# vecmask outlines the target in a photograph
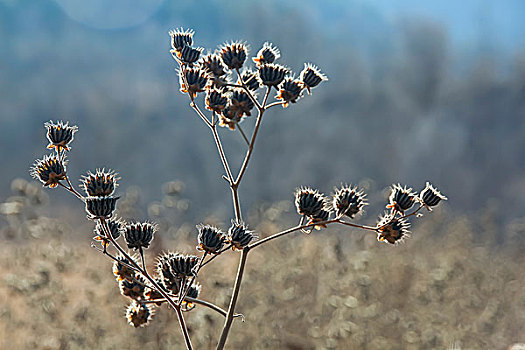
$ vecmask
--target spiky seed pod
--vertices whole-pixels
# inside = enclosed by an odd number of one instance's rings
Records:
[[[46,136],[49,141],[47,148],[54,148],[60,152],[62,148],[68,151],[70,150],[69,143],[73,140],[75,132],[79,131],[77,126],[69,126],[69,122],[57,121],[56,124],[52,121],[48,121],[44,125],[47,130]]]
[[[195,299],[197,299],[200,293],[202,286],[198,283],[196,282],[189,286],[188,289],[186,296]],[[194,304],[193,302],[186,300],[184,300],[181,304],[185,307],[186,311],[193,309],[195,305]]]
[[[385,241],[391,244],[395,244],[400,242],[405,238],[409,237],[409,231],[410,223],[402,218],[396,218],[391,214],[386,214],[385,212],[384,216],[380,217],[377,225],[377,229],[378,235],[377,237],[378,241]]]
[[[45,158],[36,160],[32,167],[30,169],[30,175],[36,180],[42,182],[44,187],[49,186],[50,188],[54,188],[58,186],[59,182],[66,179],[66,171],[65,167],[66,161],[65,159],[59,160],[55,154],[50,154],[43,157]]]
[[[220,77],[224,76],[227,72],[226,73],[226,68],[223,63],[219,55],[215,54],[208,54],[203,57],[200,62],[201,67],[208,73],[215,77]]]
[[[106,221],[108,225],[111,235],[115,240],[119,238],[124,230],[125,224],[122,220],[113,218]],[[99,221],[95,227],[94,232],[95,236],[93,239],[101,242],[102,246],[107,246],[110,242],[103,227]]]
[[[257,77],[257,73],[249,69],[247,69],[241,73],[240,80],[239,78],[238,84],[244,83],[247,88],[252,91],[257,91],[260,87],[260,83]]]
[[[112,268],[113,273],[116,277],[117,281],[120,281],[124,279],[131,280],[135,277],[135,272],[126,265],[128,265],[132,266],[131,262],[125,257],[120,254],[115,258],[117,259],[113,264],[113,270]],[[138,259],[135,257],[130,257],[135,261]]]
[[[136,327],[143,327],[148,325],[153,315],[153,309],[147,304],[137,302],[133,300],[127,309],[126,313],[126,317],[130,325]]]
[[[203,50],[203,48],[194,48],[190,46],[184,46],[180,52],[180,53],[179,57],[182,62],[187,64],[191,66],[192,65],[199,60],[199,58]]]
[[[295,194],[295,203],[297,211],[300,215],[311,216],[313,217],[318,215],[325,206],[325,202],[326,200],[323,194],[319,193],[318,191],[307,187],[304,187],[297,190]]]
[[[194,99],[198,92],[203,92],[206,86],[208,79],[206,74],[204,70],[197,68],[187,68],[179,72],[179,81],[181,86],[180,91],[183,93],[189,93]],[[187,86],[185,85],[187,81]]]
[[[93,197],[107,196],[111,196],[114,192],[115,188],[118,186],[117,181],[120,179],[114,171],[110,170],[106,171],[105,169],[96,169],[95,173],[88,171],[87,175],[82,176],[80,183],[81,188],[83,188],[87,195]]]
[[[328,78],[323,74],[320,71],[315,65],[306,62],[304,67],[300,74],[300,79],[305,86],[309,94],[311,94],[311,89],[317,86],[323,81],[328,80]]]
[[[244,223],[232,220],[232,224],[228,231],[228,240],[232,245],[232,250],[241,250],[249,244],[256,237],[253,235],[253,231],[248,230],[246,225]]]
[[[137,249],[142,248],[147,249],[153,239],[154,235],[158,228],[158,225],[147,222],[143,222],[141,223],[130,223],[125,226],[125,238],[127,245],[129,249]]]
[[[232,112],[241,117],[244,115],[251,116],[251,110],[253,109],[254,105],[253,101],[251,100],[249,96],[244,90],[240,89],[235,89],[231,96],[231,103],[230,108]]]
[[[193,38],[194,32],[191,28],[184,31],[183,28],[177,28],[179,29],[172,30],[168,33],[171,37],[171,43],[173,50],[180,52],[184,47],[193,45]]]
[[[436,206],[442,200],[448,200],[446,199],[448,198],[443,195],[435,188],[428,182],[426,182],[426,186],[421,192],[419,196],[420,201],[428,208],[426,209],[431,209],[431,207]]]
[[[206,97],[205,102],[206,104],[206,108],[220,114],[226,107],[228,100],[227,96],[220,91],[214,88],[215,89],[208,89],[206,93]]]
[[[236,125],[241,121],[241,116],[237,114],[231,106],[227,106],[222,112],[220,116],[220,121],[219,125],[223,127],[227,127],[231,129],[231,130],[235,130]]]
[[[171,267],[170,260],[177,254],[170,252],[159,256],[157,262],[156,268],[158,275],[159,273],[161,283],[165,290],[172,292],[173,294],[177,294],[179,292],[180,278],[177,278],[171,271]]]
[[[161,300],[160,302],[154,303],[158,306],[162,306],[162,299],[164,299],[162,295],[157,289],[153,288],[147,287],[144,293],[145,298],[148,300]],[[156,277],[155,276],[155,280],[160,286],[162,289],[163,285],[162,280]]]
[[[177,253],[169,258],[169,264],[172,274],[178,278],[182,278],[191,276],[195,276],[193,269],[198,264],[199,258],[193,255],[188,255]]]
[[[275,63],[273,62],[280,57],[280,53],[279,49],[272,44],[268,42],[265,42],[262,48],[258,51],[257,56],[253,58],[253,60],[258,66],[271,63]]]
[[[263,85],[277,87],[284,79],[287,74],[290,73],[290,69],[287,68],[281,65],[275,64],[266,64],[259,67],[258,71],[258,75],[260,80]]]
[[[121,197],[85,197],[85,208],[88,215],[90,219],[103,219],[111,217],[116,208],[116,202]]]
[[[332,205],[334,210],[337,217],[341,217],[345,215],[352,219],[360,212],[361,212],[364,206],[367,205],[366,199],[366,195],[356,187],[348,186],[343,186],[339,189],[335,188],[335,192],[333,196]]]
[[[247,56],[248,52],[247,46],[241,42],[234,42],[227,44],[223,45],[220,49],[220,55],[225,65],[230,69],[238,69],[242,68]]]
[[[296,103],[299,98],[301,97],[301,93],[303,89],[303,85],[301,81],[296,80],[292,77],[286,77],[278,87],[278,93],[275,98],[283,101],[283,107],[287,107],[291,103]]]
[[[119,285],[120,293],[124,296],[137,300],[144,299],[144,294],[146,289],[145,278],[139,274],[135,274],[134,278],[130,279],[131,280],[125,279],[119,281]]]
[[[224,245],[226,238],[223,232],[219,229],[213,226],[207,225],[197,225],[198,233],[198,241],[197,250],[206,252],[212,254],[217,254],[218,252]]]
[[[411,208],[415,203],[417,194],[412,192],[412,188],[403,187],[399,184],[391,186],[391,192],[389,198],[389,203],[386,208],[393,208],[398,211],[402,213],[407,210]]]

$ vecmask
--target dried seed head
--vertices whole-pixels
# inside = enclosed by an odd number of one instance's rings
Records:
[[[428,182],[426,182],[426,186],[421,192],[419,196],[420,201],[422,201],[427,208],[427,209],[431,209],[431,207],[436,206],[442,200],[448,200],[446,199],[448,198],[443,195],[435,188]]]
[[[280,53],[279,49],[272,44],[268,42],[265,42],[262,48],[258,51],[257,56],[253,58],[253,61],[259,66],[265,64],[274,63],[274,61],[280,57]]]
[[[242,68],[247,56],[248,52],[247,46],[241,42],[233,42],[228,44],[224,44],[220,49],[220,55],[225,65],[230,69],[238,69]]]
[[[238,116],[241,117],[244,115],[251,116],[251,112],[250,111],[254,108],[254,104],[247,93],[242,89],[234,89],[231,97],[231,101],[230,110]]]
[[[215,89],[220,91],[224,93],[228,92],[230,88],[227,84],[232,84],[232,82],[229,76],[216,77],[212,76],[208,78],[208,83],[206,87],[207,90]]]
[[[402,213],[407,210],[411,208],[414,204],[416,199],[417,193],[412,192],[412,188],[403,187],[399,184],[391,186],[391,193],[389,197],[389,203],[386,208],[393,208],[398,211]]]
[[[47,148],[54,148],[58,151],[61,151],[61,149],[70,150],[69,143],[73,140],[75,132],[78,130],[78,126],[69,126],[69,122],[57,121],[56,124],[52,121],[44,123],[44,125],[47,130],[46,136],[49,141]]]
[[[246,225],[242,222],[232,220],[232,224],[228,231],[228,240],[232,245],[232,250],[241,250],[249,244],[256,237],[253,235],[253,231],[248,230]]]
[[[134,278],[130,279],[123,279],[119,281],[119,285],[120,293],[124,296],[137,300],[144,299],[144,293],[146,289],[146,285],[145,278],[139,274],[135,274]]]
[[[283,101],[283,107],[287,107],[291,103],[296,103],[299,98],[301,97],[301,93],[303,89],[303,85],[301,81],[296,80],[292,77],[286,77],[283,81],[277,88],[279,91],[277,95],[276,94],[276,99],[279,99]]]
[[[221,91],[214,88],[212,89],[208,89],[206,93],[206,97],[205,102],[207,107],[206,108],[220,114],[222,110],[224,110],[225,109],[228,102],[228,99],[226,95],[221,92]]]
[[[179,29],[172,30],[168,33],[171,37],[171,43],[173,50],[180,52],[184,47],[193,45],[193,38],[194,32],[191,28],[184,31],[183,28],[177,28]]]
[[[160,302],[154,303],[158,306],[162,306],[162,299],[164,299],[161,293],[156,289],[151,287],[147,287],[144,293],[145,299],[148,300],[161,300]],[[164,290],[162,281],[158,277],[154,277],[155,280],[160,286]]]
[[[197,299],[200,293],[202,286],[198,283],[196,282],[189,286],[188,289],[186,296],[195,299]],[[186,300],[185,299],[182,303],[182,304],[186,310],[186,311],[190,310],[194,308],[194,303],[190,301]]]
[[[33,178],[42,182],[44,187],[49,186],[50,188],[54,188],[58,186],[59,182],[66,179],[66,172],[65,167],[66,161],[65,159],[59,160],[55,154],[50,154],[43,157],[45,158],[36,160],[32,167],[30,169],[30,174]]]
[[[142,248],[147,249],[153,239],[154,235],[158,228],[156,224],[154,224],[147,222],[143,222],[141,223],[130,223],[125,226],[125,238],[127,245],[129,249],[138,249]]]
[[[117,181],[120,179],[114,171],[110,170],[106,171],[105,169],[96,169],[95,173],[89,172],[81,178],[80,182],[81,182],[80,186],[83,188],[87,195],[93,197],[105,196],[109,196],[113,194],[116,187],[118,186]]]
[[[188,255],[177,253],[170,257],[168,262],[170,267],[171,272],[174,276],[178,278],[182,278],[191,276],[195,276],[194,270],[199,260],[198,256],[192,255]]]
[[[181,86],[180,91],[183,93],[189,93],[194,99],[198,92],[203,92],[206,86],[208,79],[206,74],[204,70],[197,68],[187,68],[179,71],[179,81]],[[185,85],[187,81],[187,86]]]
[[[378,241],[385,241],[391,244],[395,244],[400,242],[409,236],[409,231],[410,223],[402,218],[397,218],[390,214],[386,213],[385,212],[384,216],[380,217],[377,223]]]
[[[126,313],[126,317],[130,325],[136,327],[142,327],[147,326],[153,315],[153,309],[147,304],[137,302],[133,300],[127,309]]]
[[[125,223],[119,219],[114,218],[106,221],[109,228],[110,233],[114,240],[118,239],[121,235],[125,228]],[[99,221],[95,226],[94,233],[95,235],[94,240],[101,241],[102,246],[106,246],[109,244],[109,240],[103,227]]]
[[[191,66],[192,65],[199,60],[199,58],[203,50],[203,48],[194,48],[190,46],[184,46],[181,50],[178,56],[182,62],[187,64]]]
[[[257,73],[249,69],[245,69],[242,73],[238,82],[238,84],[244,83],[247,88],[252,91],[255,91],[260,88],[260,83],[257,77]]]
[[[310,95],[311,89],[319,85],[323,81],[328,80],[328,78],[323,74],[320,71],[316,66],[309,63],[305,63],[304,69],[300,72],[300,79],[305,86],[305,87]]]
[[[226,238],[223,232],[219,229],[213,226],[207,225],[197,225],[198,232],[198,241],[197,250],[206,252],[212,254],[216,254],[224,245]]]
[[[105,219],[111,217],[116,208],[116,202],[121,197],[85,197],[85,208],[89,218],[93,220],[98,219]]]
[[[366,199],[366,195],[356,187],[348,186],[341,186],[341,190],[336,188],[333,197],[332,205],[337,217],[341,217],[345,215],[352,219],[360,212],[361,212],[364,206],[367,205]]]
[[[330,215],[331,213],[329,210],[325,209],[321,209],[317,215],[311,216],[310,215],[308,224],[317,224],[314,226],[318,231],[322,228],[327,228],[326,224],[318,224],[320,223],[329,220]]]
[[[134,270],[130,269],[127,265],[128,265],[132,266],[131,262],[125,257],[120,254],[116,257],[118,261],[114,261],[113,266],[113,273],[116,277],[117,281],[122,281],[120,280],[126,279],[131,281],[134,278],[135,274]],[[134,256],[130,257],[136,262],[138,257]]]
[[[215,77],[220,77],[224,76],[227,72],[226,73],[226,68],[223,63],[219,55],[215,54],[208,54],[203,57],[200,62],[201,67],[208,73]]]
[[[286,74],[290,73],[290,69],[287,68],[281,65],[275,64],[266,64],[259,67],[258,71],[258,75],[260,80],[263,85],[277,87],[285,78]]]
[[[176,253],[169,252],[159,256],[157,260],[156,269],[157,273],[159,274],[161,283],[165,290],[170,291],[174,294],[176,294],[179,292],[180,278],[178,278],[172,273],[171,268],[170,260],[175,257]]]
[[[326,199],[323,194],[320,193],[316,190],[306,187],[304,187],[297,190],[295,194],[295,203],[297,211],[300,215],[310,216],[314,217],[318,215],[325,206]]]
[[[231,130],[235,130],[236,125],[241,121],[241,115],[235,112],[231,105],[230,105],[223,109],[223,110],[220,116],[220,121],[219,125],[223,127],[227,127],[231,129]]]

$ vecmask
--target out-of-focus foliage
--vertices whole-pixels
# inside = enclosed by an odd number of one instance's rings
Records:
[[[246,316],[246,322],[235,321],[228,345],[233,348],[274,349],[340,349],[344,348],[389,349],[503,349],[520,340],[525,322],[525,308],[523,243],[515,238],[525,231],[525,223],[517,221],[506,229],[513,247],[505,250],[493,248],[496,231],[492,218],[487,214],[476,220],[455,216],[440,207],[413,229],[412,239],[396,247],[377,243],[375,234],[334,227],[306,235],[298,232],[252,252],[237,310]],[[91,230],[37,214],[39,203],[49,203],[34,184],[18,180],[12,184],[16,195],[0,205],[0,209],[10,223],[1,230],[0,263],[0,299],[4,301],[0,306],[0,348],[13,349],[170,349],[181,345],[182,339],[177,331],[176,316],[163,306],[156,310],[155,320],[149,327],[137,329],[129,326],[125,319],[125,298],[120,295],[111,270],[111,262],[89,247]],[[227,305],[239,253],[230,252],[201,273],[202,297],[223,307]],[[197,232],[192,224],[170,223],[172,213],[156,210],[158,203],[150,207],[163,227],[152,249],[157,252],[174,249],[190,252],[194,250]],[[259,223],[254,229],[262,237],[293,224],[294,210],[291,201],[256,207],[247,219]],[[196,348],[214,347],[223,317],[198,305],[186,318]],[[180,200],[180,183],[170,183],[163,188],[175,202]],[[209,217],[206,221],[222,226],[228,224]],[[128,197],[128,211],[134,206]]]
[[[315,186],[372,178],[379,190],[394,182],[423,184],[427,179],[439,184],[444,192],[451,194],[451,206],[462,211],[477,211],[491,200],[500,218],[509,219],[517,215],[525,204],[525,159],[522,154],[525,147],[525,58],[516,47],[501,50],[490,34],[496,28],[481,15],[479,41],[460,44],[450,36],[447,24],[414,14],[392,19],[377,7],[357,1],[298,2],[266,1],[262,2],[216,1],[166,1],[144,22],[116,30],[98,29],[73,21],[57,2],[0,1],[0,125],[0,163],[10,165],[2,170],[7,179],[27,173],[27,160],[39,155],[42,143],[41,122],[51,119],[67,119],[82,128],[71,155],[79,175],[92,166],[111,166],[123,176],[123,188],[139,185],[148,201],[158,198],[159,184],[176,177],[186,182],[188,195],[198,209],[223,217],[229,213],[228,190],[218,175],[222,170],[207,131],[187,106],[187,99],[178,93],[178,80],[169,52],[169,29],[181,26],[195,28],[202,46],[211,47],[218,43],[241,37],[252,43],[252,55],[269,39],[281,49],[286,64],[297,71],[302,67],[302,56],[323,67],[330,80],[323,89],[283,117],[271,110],[265,117],[264,137],[257,141],[256,161],[250,167],[242,193],[243,204],[250,205],[260,200],[283,200],[297,185],[310,184]],[[226,149],[237,160],[242,156],[243,142],[238,134],[223,136]],[[0,183],[0,196],[8,194],[8,182]],[[316,146],[311,145],[311,134],[316,136]],[[521,7],[518,2],[512,2],[518,13]]]

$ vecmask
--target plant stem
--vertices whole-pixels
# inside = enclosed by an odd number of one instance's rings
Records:
[[[242,251],[240,261],[231,299],[226,318],[225,323],[222,330],[219,341],[217,345],[216,349],[220,350],[224,348],[228,335],[230,329],[233,321],[234,315],[234,311],[238,297],[239,293],[245,266],[248,254],[250,247],[245,247]]]

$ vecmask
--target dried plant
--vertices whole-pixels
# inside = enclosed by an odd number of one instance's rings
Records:
[[[172,49],[171,53],[177,64],[181,92],[188,95],[191,107],[209,129],[214,139],[225,173],[224,178],[231,190],[233,209],[232,225],[226,230],[206,224],[197,225],[197,255],[174,251],[158,256],[155,268],[146,267],[145,251],[149,248],[158,228],[156,224],[148,222],[127,223],[115,214],[119,197],[114,195],[119,177],[113,170],[98,169],[82,177],[79,184],[85,195],[75,189],[68,177],[65,154],[71,150],[70,145],[78,128],[62,121],[45,123],[49,145],[55,152],[35,161],[30,174],[49,188],[62,187],[74,195],[84,203],[88,219],[95,223],[94,238],[103,248],[91,245],[113,261],[113,272],[122,295],[131,299],[126,314],[129,324],[135,327],[147,326],[154,316],[156,307],[166,303],[176,312],[185,344],[189,350],[192,346],[184,315],[198,305],[212,309],[226,318],[216,348],[224,348],[233,320],[238,317],[245,318],[235,311],[249,252],[273,240],[295,232],[311,233],[314,228],[320,230],[333,223],[376,233],[378,241],[395,245],[409,237],[410,218],[422,216],[422,209],[430,210],[447,198],[428,182],[419,194],[404,186],[392,184],[385,213],[380,216],[375,227],[352,222],[367,204],[366,196],[362,190],[350,184],[335,188],[331,198],[316,189],[301,187],[295,193],[295,206],[300,217],[297,225],[286,230],[258,238],[243,220],[239,193],[239,189],[249,164],[264,114],[268,109],[279,106],[285,108],[298,101],[328,78],[315,66],[308,63],[295,79],[290,69],[275,62],[281,55],[279,49],[267,41],[252,59],[256,67],[248,68],[248,46],[243,42],[226,43],[213,53],[202,55],[204,49],[193,47],[194,30],[178,29],[170,32]],[[197,280],[199,273],[207,264],[229,251],[240,252],[240,260],[227,311],[198,297],[202,286]],[[238,171],[234,173],[222,145],[219,126],[238,131],[246,143],[246,153]],[[246,134],[241,125],[253,115],[255,121],[250,133]],[[277,92],[270,101],[272,91]]]

